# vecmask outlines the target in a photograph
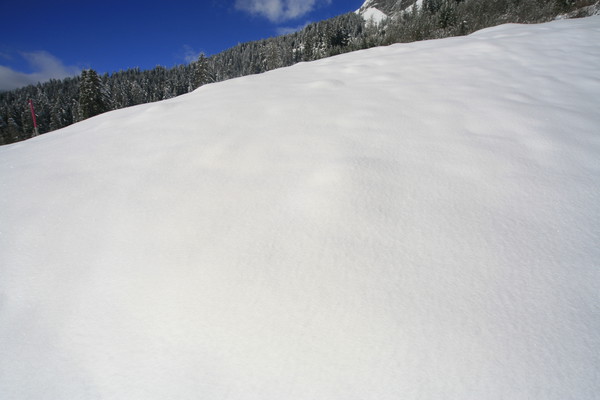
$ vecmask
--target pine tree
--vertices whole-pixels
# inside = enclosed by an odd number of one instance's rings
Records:
[[[69,124],[65,110],[64,106],[61,102],[57,101],[53,106],[51,110],[50,123],[50,129],[51,131],[59,129]]]
[[[138,81],[133,81],[131,84],[130,92],[131,100],[132,105],[142,104],[147,102],[147,94]]]
[[[0,145],[2,145],[8,143],[8,136],[7,127],[8,127],[4,120],[4,119],[0,114]]]
[[[21,113],[21,125],[22,135],[25,139],[34,135],[33,132],[34,128],[33,123],[31,112],[28,106],[24,107],[23,111]]]
[[[17,141],[22,140],[21,137],[21,130],[19,126],[14,119],[15,118],[10,117],[8,120],[7,127],[7,131],[8,143],[17,142]]]
[[[82,119],[86,119],[102,113],[108,110],[103,94],[102,83],[97,73],[92,69],[82,71],[80,83],[79,96],[79,102]]]
[[[438,11],[438,26],[445,29],[453,26],[457,24],[457,19],[455,7],[455,3],[448,1],[446,1],[441,7]]]
[[[193,72],[194,75],[193,80],[193,84],[195,88],[197,88],[205,84],[210,83],[211,79],[209,71],[208,59],[206,57],[202,52],[198,58],[198,60],[194,63]]]
[[[261,49],[263,61],[263,66],[262,70],[267,71],[282,67],[283,65],[280,49],[276,44],[274,40],[271,40]]]
[[[575,0],[554,0],[555,9],[557,13],[562,13],[570,11],[574,8],[575,2],[576,4]]]

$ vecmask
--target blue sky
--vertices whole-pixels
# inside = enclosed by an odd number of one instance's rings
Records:
[[[135,67],[149,69],[159,65],[168,67],[189,62],[201,52],[211,55],[242,42],[270,37],[298,29],[307,24],[358,9],[365,0],[208,0],[204,1],[162,0],[106,0],[102,2],[92,2],[72,0],[2,0],[2,22],[0,26],[0,90],[6,90],[49,79],[76,75],[84,68],[92,68],[101,73],[117,71]]]

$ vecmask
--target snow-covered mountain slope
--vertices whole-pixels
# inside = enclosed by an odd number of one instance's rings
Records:
[[[364,19],[366,21],[370,23],[374,23],[376,24],[381,22],[387,18],[387,15],[381,11],[376,8],[368,8],[364,10],[358,10],[357,13],[359,13]]]
[[[422,0],[366,0],[360,8],[356,12],[361,15],[367,20],[373,19],[376,23],[387,17],[412,7],[414,3],[422,4]]]
[[[0,148],[0,399],[231,399],[235,400],[376,399],[594,399],[600,392],[600,113],[600,16],[533,26],[505,25],[464,37],[376,48],[203,87],[193,93],[166,101],[112,112],[37,138]]]

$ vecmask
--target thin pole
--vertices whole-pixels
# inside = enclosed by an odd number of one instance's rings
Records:
[[[34,128],[33,136],[37,136],[39,134],[37,125],[35,113],[33,103],[31,99],[28,101],[30,108],[33,122]]]

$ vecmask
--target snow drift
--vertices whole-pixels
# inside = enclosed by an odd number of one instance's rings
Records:
[[[600,393],[600,77],[600,16],[533,26],[505,25],[463,37],[372,49],[212,85],[174,99],[112,112],[28,141],[0,148],[0,399],[344,399],[593,399]]]

